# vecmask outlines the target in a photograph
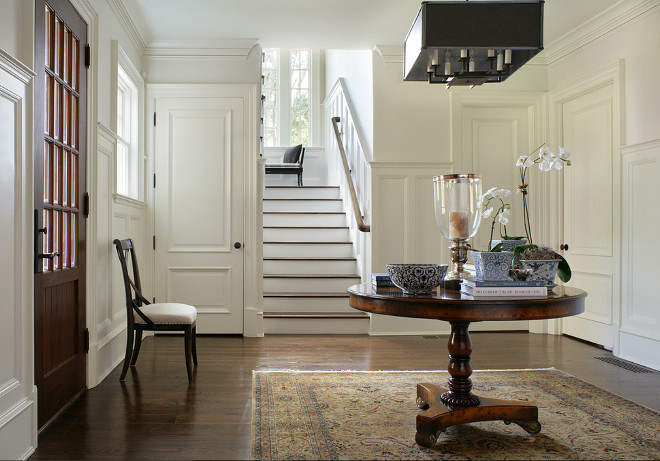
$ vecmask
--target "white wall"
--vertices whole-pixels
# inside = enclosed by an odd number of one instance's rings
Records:
[[[615,290],[613,323],[619,327],[614,342],[614,354],[660,370],[660,311],[657,307],[658,289],[654,282],[660,274],[654,262],[660,257],[660,246],[655,238],[660,222],[660,217],[657,213],[660,152],[660,88],[654,78],[660,71],[660,62],[652,57],[657,56],[660,45],[660,2],[649,0],[627,0],[617,4],[596,21],[586,24],[572,36],[561,39],[547,48],[549,90],[556,92],[569,92],[583,81],[593,79],[602,74],[604,69],[615,66],[620,69],[617,78],[621,103],[620,118],[620,146],[615,146],[617,160],[612,166],[616,182],[620,184],[620,197],[615,197],[613,215],[622,217],[615,222],[612,231],[613,246],[616,255],[620,255],[620,273],[614,274],[621,286]]]
[[[333,86],[339,78],[344,78],[355,118],[358,125],[357,129],[362,133],[365,144],[364,149],[368,159],[372,159],[374,132],[374,118],[373,114],[374,106],[373,94],[372,52],[367,50],[326,50],[325,57],[325,69],[326,97],[332,90]],[[331,130],[326,134],[332,138],[333,134]]]

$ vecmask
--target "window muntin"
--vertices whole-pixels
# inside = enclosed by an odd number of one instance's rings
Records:
[[[313,121],[313,102],[315,95],[313,85],[313,71],[314,55],[312,50],[302,49],[271,49],[263,49],[262,75],[263,114],[263,147],[282,147],[300,144],[307,146],[314,142],[312,125]]]

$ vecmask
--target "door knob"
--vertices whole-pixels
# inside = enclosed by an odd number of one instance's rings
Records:
[[[53,252],[51,253],[42,253],[37,255],[37,258],[43,259],[47,259],[51,260],[60,255],[59,254],[58,252]]]
[[[234,248],[239,249],[240,249],[242,245],[241,244],[240,242],[235,242],[234,244]]]
[[[561,251],[562,250],[568,251],[569,247],[569,245],[567,244],[561,244],[560,247]]]

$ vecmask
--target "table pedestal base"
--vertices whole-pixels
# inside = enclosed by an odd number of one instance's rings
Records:
[[[512,422],[516,423],[529,433],[534,434],[540,432],[541,426],[538,420],[538,407],[528,402],[504,400],[479,397],[479,404],[472,406],[449,406],[442,403],[441,395],[449,390],[430,383],[422,383],[417,385],[417,403],[419,408],[427,410],[416,416],[416,442],[421,446],[430,447],[435,444],[439,435],[448,427],[471,422],[482,421],[501,420],[508,424]]]

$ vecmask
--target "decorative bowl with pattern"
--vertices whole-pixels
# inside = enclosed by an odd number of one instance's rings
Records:
[[[430,294],[443,281],[448,269],[448,264],[386,264],[392,282],[404,292],[408,294]]]

